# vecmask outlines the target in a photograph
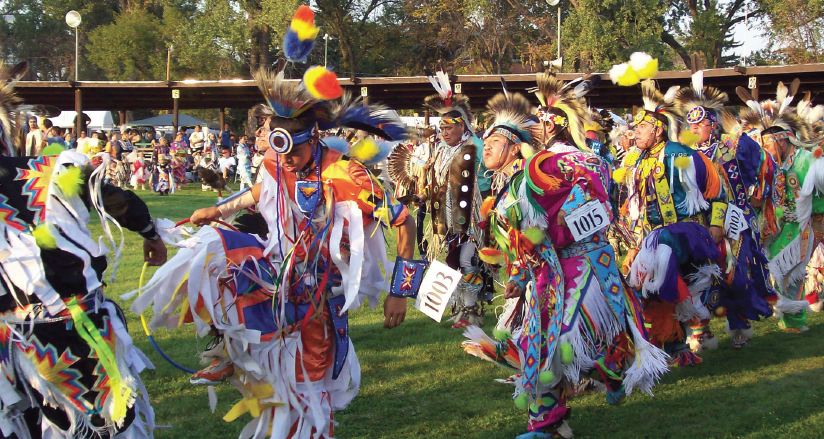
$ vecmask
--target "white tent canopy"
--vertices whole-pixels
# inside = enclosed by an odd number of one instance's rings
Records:
[[[84,114],[88,116],[91,120],[87,125],[87,129],[90,131],[96,131],[101,130],[106,131],[114,129],[116,127],[114,123],[113,116],[110,111],[84,111]],[[62,128],[70,128],[74,127],[74,121],[76,112],[72,111],[63,111],[56,117],[49,118],[55,126]]]

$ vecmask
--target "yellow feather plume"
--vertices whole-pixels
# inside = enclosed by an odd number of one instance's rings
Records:
[[[39,225],[32,231],[32,235],[35,239],[36,245],[42,249],[53,249],[57,247],[56,239],[52,233],[51,229],[48,224],[44,223]]]
[[[699,139],[698,135],[688,130],[684,130],[679,133],[679,142],[691,148],[695,148],[697,144]]]
[[[55,177],[55,182],[56,184],[63,194],[67,197],[73,197],[79,195],[83,184],[84,184],[82,172],[82,169],[78,167],[69,167]]]
[[[373,158],[381,151],[374,139],[367,137],[355,143],[351,148],[349,152],[349,156],[361,162],[366,162]]]

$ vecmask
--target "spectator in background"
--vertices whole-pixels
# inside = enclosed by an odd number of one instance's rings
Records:
[[[57,127],[52,126],[52,127],[48,129],[45,141],[46,145],[54,144],[58,144],[64,148],[66,148],[66,144],[63,139],[60,133],[60,129]]]
[[[194,131],[189,137],[189,146],[193,152],[202,152],[204,148],[205,138],[204,134],[200,125],[194,127]]]
[[[231,146],[231,133],[230,128],[228,123],[224,123],[223,129],[220,133],[220,146]]]
[[[218,159],[219,153],[219,146],[216,142],[216,137],[213,133],[209,133],[206,137],[203,148],[203,154],[210,156],[214,160]]]
[[[218,161],[218,167],[224,178],[227,182],[230,181],[230,177],[233,176],[237,167],[237,162],[235,158],[231,154],[231,148],[223,146],[221,150],[221,155]]]
[[[76,141],[72,133],[67,130],[64,136],[64,141],[67,148],[71,149],[75,149],[77,146]]]
[[[24,155],[29,156],[39,155],[42,149],[41,145],[44,133],[39,129],[37,117],[31,116],[28,122],[29,131],[26,137]]]

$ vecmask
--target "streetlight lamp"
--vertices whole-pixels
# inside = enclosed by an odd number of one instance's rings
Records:
[[[65,21],[67,25],[75,30],[75,82],[79,81],[78,80],[79,66],[79,33],[78,28],[82,21],[80,13],[74,10],[70,10],[65,17]]]
[[[546,0],[546,3],[550,6],[558,6],[557,13],[557,60],[558,64],[562,62],[561,53],[561,13],[560,0]]]
[[[323,37],[324,41],[325,41],[324,56],[324,68],[328,67],[327,66],[328,56],[328,41],[333,38],[327,33],[325,33]]]

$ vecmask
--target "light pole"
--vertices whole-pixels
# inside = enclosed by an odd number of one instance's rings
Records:
[[[333,38],[331,37],[330,37],[328,33],[325,33],[323,37],[324,41],[325,41],[324,56],[324,68],[328,67],[327,66],[328,56],[328,41]]]
[[[561,61],[561,13],[560,0],[546,0],[546,3],[550,6],[558,6],[557,13],[557,59]]]
[[[79,74],[79,32],[78,28],[82,21],[80,13],[74,10],[70,10],[65,17],[65,21],[67,25],[75,30],[75,82],[78,82]]]

